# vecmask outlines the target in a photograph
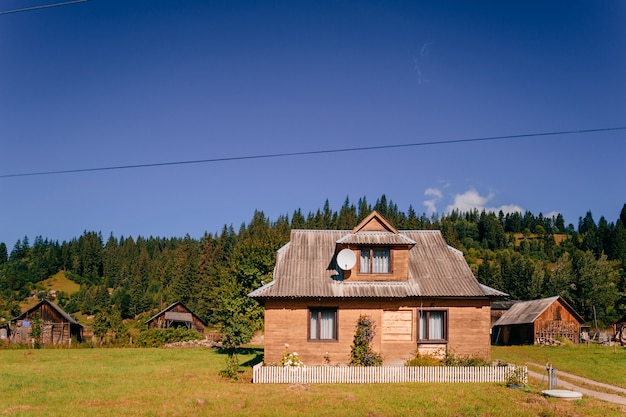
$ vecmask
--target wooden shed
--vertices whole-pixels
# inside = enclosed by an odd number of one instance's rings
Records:
[[[494,325],[506,311],[507,311],[515,304],[519,302],[515,300],[501,299],[495,299],[491,301],[491,327],[495,326]]]
[[[84,326],[75,320],[57,305],[50,301],[44,299],[17,317],[11,320],[10,341],[13,343],[32,343],[32,337],[31,332],[33,323],[40,319],[41,321],[41,338],[40,343],[45,344],[60,344],[64,343],[71,344],[72,339],[78,342],[82,341]]]
[[[194,329],[203,335],[206,328],[207,324],[183,304],[180,302],[175,302],[149,319],[144,323],[150,328],[159,328],[164,329],[168,328],[185,327],[189,329]]]
[[[625,346],[626,346],[626,315],[623,316],[623,317],[616,321],[613,325],[614,332],[615,336],[615,341],[616,341]]]
[[[580,340],[580,327],[583,319],[560,295],[549,298],[519,302],[510,307],[493,326],[492,333],[494,335],[493,340],[495,344],[513,345],[534,344],[550,344],[560,339],[567,339],[578,344]]]

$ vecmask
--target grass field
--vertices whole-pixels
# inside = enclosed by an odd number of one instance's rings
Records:
[[[531,383],[528,389],[510,389],[501,384],[438,384],[318,385],[263,385],[250,383],[252,365],[261,359],[262,350],[249,348],[239,359],[243,364],[241,378],[236,382],[220,378],[219,371],[225,367],[225,356],[216,351],[205,349],[57,349],[23,350],[0,349],[0,416],[194,416],[410,416],[595,416],[618,415],[625,411],[618,407],[586,397],[574,402],[543,398],[538,392],[538,385]],[[505,348],[498,348],[493,356],[506,354]]]
[[[492,358],[522,365],[528,362],[544,365],[548,362],[556,369],[557,375],[559,370],[592,379],[598,381],[626,388],[626,349],[622,347],[602,346],[594,344],[588,347],[584,345],[574,346],[512,346],[502,347],[496,346],[492,347]]]
[[[59,271],[59,272],[47,279],[41,282],[41,285],[48,291],[53,290],[62,291],[69,295],[72,295],[80,290],[80,285],[67,278],[64,271]],[[21,311],[26,311],[35,305],[39,302],[38,298],[29,297],[20,304]]]

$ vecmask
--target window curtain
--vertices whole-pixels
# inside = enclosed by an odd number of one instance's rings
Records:
[[[390,253],[388,249],[373,249],[373,258],[372,265],[373,273],[386,273],[390,272]]]
[[[320,316],[321,316],[320,331],[320,339],[334,339],[335,319],[335,312],[328,310],[322,310]]]
[[[440,340],[444,339],[444,311],[430,311],[428,312],[421,312],[419,327],[419,339],[428,340]]]
[[[431,311],[429,315],[429,332],[428,339],[443,339],[444,337],[443,328],[444,330],[444,313],[441,311]]]
[[[360,272],[363,273],[370,273],[370,253],[369,249],[365,249],[360,251]]]
[[[310,339],[315,339],[322,340],[335,338],[335,310],[311,310],[310,335]]]
[[[318,323],[319,318],[318,314],[318,311],[311,311],[310,334],[310,339],[319,339],[318,328],[319,330]]]

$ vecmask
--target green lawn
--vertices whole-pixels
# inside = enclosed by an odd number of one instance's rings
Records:
[[[504,347],[498,346],[492,347],[492,358],[522,365],[528,362],[540,364],[544,369],[547,361],[556,369],[557,375],[559,370],[585,377],[598,381],[626,388],[626,347],[600,346],[595,344],[588,347],[586,345],[572,346],[509,346]]]
[[[261,359],[262,350],[250,349],[239,360],[245,364],[239,382],[222,379],[218,374],[225,366],[225,356],[215,351],[204,349],[129,349],[57,349],[23,350],[0,349],[0,415],[5,416],[196,416],[394,416],[418,415],[425,416],[600,416],[621,414],[623,409],[588,398],[573,402],[543,398],[532,385],[525,390],[507,388],[502,384],[478,384],[274,385],[250,384],[251,365]]]

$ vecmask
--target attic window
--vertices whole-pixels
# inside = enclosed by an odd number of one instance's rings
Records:
[[[390,248],[362,248],[360,252],[360,273],[365,274],[370,274],[391,273],[391,252]]]

